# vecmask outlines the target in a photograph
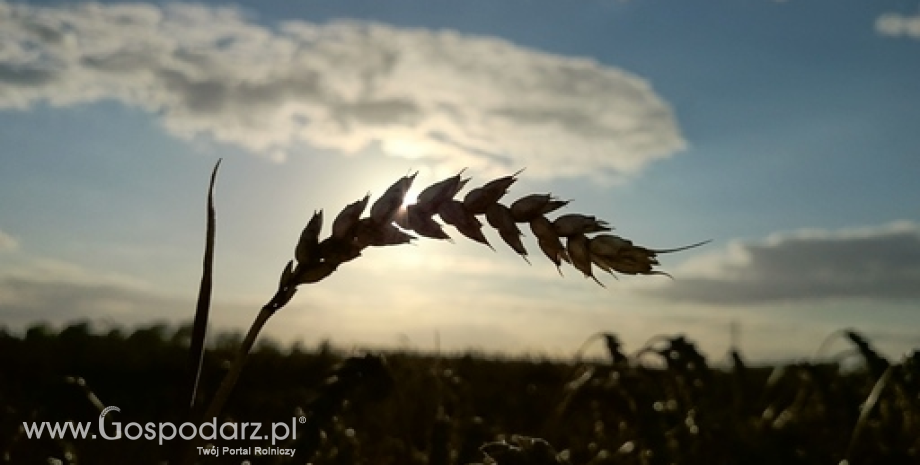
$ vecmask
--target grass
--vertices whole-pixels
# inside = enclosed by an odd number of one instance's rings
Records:
[[[920,352],[888,366],[880,377],[875,374],[867,357],[843,331],[849,349],[814,360],[775,366],[751,366],[735,351],[730,364],[720,365],[698,353],[691,338],[661,334],[644,347],[622,347],[613,333],[602,334],[592,340],[608,351],[606,358],[578,362],[531,358],[500,358],[471,353],[435,354],[400,352],[358,354],[341,352],[326,344],[310,348],[258,343],[233,395],[229,398],[221,418],[270,423],[304,413],[308,419],[298,433],[298,463],[305,463],[308,453],[314,465],[363,464],[454,464],[487,463],[481,447],[498,458],[505,452],[506,463],[534,463],[543,449],[512,449],[514,435],[545,440],[562,458],[555,463],[587,464],[840,463],[917,463],[920,446]],[[7,463],[97,463],[162,464],[172,452],[153,441],[29,441],[16,432],[22,421],[95,421],[99,414],[89,393],[104,405],[119,405],[121,422],[176,421],[184,416],[182,387],[175,382],[182,375],[191,327],[156,326],[94,333],[90,324],[75,323],[58,331],[36,325],[20,337],[0,331],[0,409],[0,457],[9,456]],[[237,350],[241,336],[216,338],[203,359],[202,389],[212,390]],[[267,441],[218,441],[219,446],[268,446]],[[241,463],[224,457],[199,463]],[[275,462],[250,458],[254,464]]]

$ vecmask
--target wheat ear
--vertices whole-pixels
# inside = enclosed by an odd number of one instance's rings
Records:
[[[289,302],[299,285],[319,282],[334,273],[340,265],[360,257],[365,248],[406,244],[416,239],[411,233],[428,238],[444,240],[451,239],[435,216],[469,239],[491,247],[482,230],[484,223],[477,217],[484,216],[487,224],[496,230],[505,243],[526,260],[528,253],[521,240],[523,236],[518,224],[528,224],[544,254],[559,268],[564,261],[570,263],[587,277],[594,278],[593,266],[609,273],[638,274],[667,274],[653,268],[658,265],[657,255],[704,245],[706,241],[674,249],[655,250],[634,245],[631,241],[611,234],[588,235],[612,230],[606,222],[595,217],[576,213],[562,215],[551,221],[546,215],[569,204],[548,194],[527,195],[506,206],[500,202],[520,172],[494,180],[470,191],[460,200],[454,199],[470,179],[461,178],[462,172],[422,189],[416,203],[403,208],[403,202],[418,173],[399,178],[371,207],[369,217],[360,217],[368,207],[369,195],[345,207],[333,220],[331,236],[321,241],[319,235],[323,221],[323,211],[315,212],[305,228],[295,249],[295,259],[289,262],[281,274],[278,291],[266,307],[278,310]]]

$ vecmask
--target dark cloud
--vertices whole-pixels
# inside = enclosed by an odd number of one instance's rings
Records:
[[[39,102],[70,105],[108,99],[144,109],[163,119],[165,129],[181,137],[206,137],[280,160],[300,142],[349,154],[375,146],[391,156],[422,158],[449,169],[470,168],[484,173],[496,170],[487,154],[494,154],[535,177],[618,176],[634,173],[653,161],[670,156],[685,146],[671,109],[642,78],[586,59],[553,55],[520,47],[500,39],[352,21],[318,25],[294,20],[271,28],[252,22],[232,8],[197,5],[90,4],[44,7],[0,2],[0,28],[4,35],[0,59],[0,108],[26,109]]]
[[[899,300],[920,298],[920,227],[906,222],[855,232],[812,232],[782,235],[763,242],[737,244],[721,256],[704,258],[691,263],[675,275],[679,278],[668,286],[654,291],[655,296],[676,300],[715,304],[754,304],[782,301],[803,301],[819,299],[843,299],[854,298]]]
[[[7,85],[27,87],[38,85],[45,85],[51,83],[55,78],[57,73],[50,69],[43,69],[39,67],[20,66],[4,63],[0,63],[0,82]]]

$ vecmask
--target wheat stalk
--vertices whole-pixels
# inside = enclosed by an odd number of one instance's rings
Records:
[[[301,285],[317,283],[329,277],[343,264],[359,257],[367,247],[395,246],[410,243],[419,236],[441,240],[450,240],[443,226],[435,220],[435,215],[470,240],[492,247],[482,230],[486,223],[494,229],[509,247],[526,260],[528,253],[523,244],[519,224],[528,224],[544,254],[561,271],[562,262],[568,263],[599,284],[603,285],[594,275],[594,266],[614,276],[615,272],[634,275],[670,275],[655,269],[658,254],[678,251],[703,245],[706,241],[679,248],[656,250],[634,245],[632,241],[607,233],[612,229],[606,222],[593,216],[575,213],[561,215],[552,220],[545,216],[571,203],[548,194],[533,194],[522,197],[507,206],[500,202],[520,172],[494,180],[467,192],[461,200],[455,198],[471,179],[462,177],[463,171],[423,189],[414,204],[403,207],[404,200],[418,173],[401,177],[371,205],[369,215],[362,217],[370,202],[370,194],[346,206],[333,220],[330,237],[319,239],[323,223],[323,210],[315,211],[303,230],[294,251],[294,260],[290,260],[282,271],[276,293],[262,308],[249,330],[231,367],[211,401],[203,417],[206,421],[218,415],[229,397],[258,334],[273,314],[289,303]],[[484,216],[485,224],[479,219]]]

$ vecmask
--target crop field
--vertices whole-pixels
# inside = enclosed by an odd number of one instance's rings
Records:
[[[474,353],[340,352],[325,343],[310,351],[298,345],[286,349],[258,335],[269,319],[290,302],[301,285],[316,285],[368,248],[401,246],[421,237],[438,240],[449,239],[435,215],[470,240],[492,247],[482,231],[487,223],[514,252],[527,259],[519,223],[528,225],[543,255],[558,268],[567,263],[602,286],[595,274],[664,275],[656,256],[703,245],[706,241],[671,249],[653,250],[611,233],[606,220],[573,212],[550,219],[546,215],[570,203],[548,194],[529,194],[507,205],[500,202],[519,173],[493,180],[455,199],[468,182],[462,172],[425,188],[411,206],[403,203],[416,175],[402,176],[373,204],[369,195],[345,207],[332,221],[330,237],[320,240],[324,212],[314,211],[281,273],[277,291],[260,310],[246,333],[206,336],[211,298],[215,228],[213,188],[218,166],[211,176],[202,278],[193,324],[172,329],[166,325],[95,332],[89,322],[74,323],[59,331],[38,323],[19,335],[0,331],[0,461],[16,464],[122,463],[127,464],[266,463],[402,465],[797,464],[879,464],[920,463],[920,350],[891,362],[874,351],[871,340],[849,328],[830,335],[814,360],[786,365],[749,367],[742,353],[733,349],[725,366],[708,361],[688,335],[657,335],[639,349],[627,352],[612,331],[589,336],[586,342],[604,345],[606,357],[585,360],[581,348],[571,359],[503,358]],[[834,339],[846,340],[850,350],[837,354],[821,353]]]
[[[597,333],[586,340],[605,345],[607,357],[583,361],[581,351],[570,360],[494,358],[482,354],[340,353],[325,344],[311,351],[298,346],[285,350],[258,335],[268,320],[291,301],[300,286],[317,284],[368,248],[399,246],[417,238],[448,239],[435,215],[469,239],[491,247],[482,232],[481,215],[513,251],[527,259],[518,224],[528,224],[543,254],[558,268],[566,262],[601,285],[594,270],[631,275],[659,275],[657,255],[699,246],[706,241],[670,250],[648,249],[611,233],[605,220],[573,212],[550,219],[545,215],[569,204],[548,194],[528,194],[507,206],[499,202],[519,174],[499,178],[454,199],[468,182],[461,173],[425,188],[411,206],[402,205],[416,175],[402,177],[371,205],[369,195],[345,207],[333,220],[330,237],[320,241],[324,213],[313,213],[281,274],[277,291],[260,310],[246,334],[224,334],[206,339],[212,284],[215,228],[214,187],[218,166],[214,166],[209,193],[203,274],[193,324],[172,330],[165,325],[95,333],[88,322],[75,323],[58,332],[38,323],[19,336],[0,332],[0,460],[14,464],[140,463],[247,463],[498,465],[593,464],[823,464],[918,463],[920,459],[920,351],[893,363],[880,356],[862,334],[848,329],[829,336],[848,340],[852,350],[833,358],[781,366],[747,366],[741,353],[733,349],[728,366],[714,367],[686,335],[660,335],[627,354],[614,333]]]
[[[867,464],[919,463],[920,448],[920,352],[892,364],[881,358],[857,332],[839,333],[852,349],[829,361],[775,366],[746,366],[740,353],[732,352],[732,365],[715,369],[684,336],[660,336],[641,351],[625,355],[614,334],[601,334],[595,340],[606,347],[608,358],[581,362],[487,357],[481,354],[434,355],[408,352],[343,354],[326,345],[308,350],[300,346],[284,348],[269,341],[257,345],[219,421],[276,422],[305,417],[292,441],[216,440],[204,447],[281,447],[297,449],[294,457],[196,457],[196,463],[419,464],[696,464],[765,463],[816,464],[840,463]],[[96,422],[102,405],[117,405],[121,411],[109,415],[122,424],[170,421],[181,424],[185,410],[176,380],[182,378],[191,327],[174,329],[164,325],[96,333],[84,321],[56,331],[38,324],[21,336],[0,332],[0,419],[0,452],[3,463],[165,463],[185,441],[111,440],[27,438],[21,422]],[[204,392],[210,392],[227,367],[240,335],[220,334],[204,359],[202,374]]]

